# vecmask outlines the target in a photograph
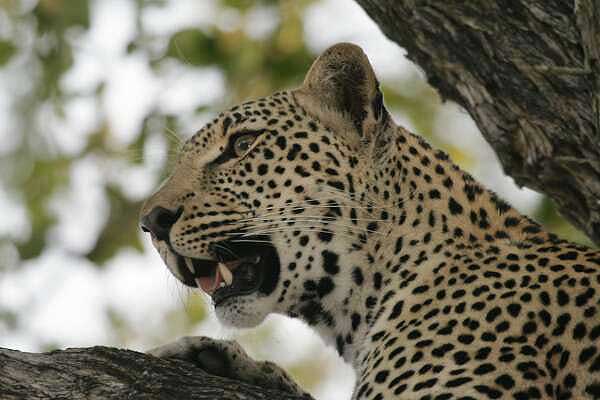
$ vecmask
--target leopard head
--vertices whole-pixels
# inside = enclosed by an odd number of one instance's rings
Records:
[[[184,145],[171,175],[145,203],[141,211],[142,230],[150,233],[153,243],[171,272],[187,286],[198,287],[211,296],[221,321],[240,327],[249,327],[260,323],[268,313],[275,312],[304,316],[307,320],[323,317],[309,310],[334,307],[339,298],[334,295],[336,290],[347,287],[348,278],[339,259],[351,253],[358,258],[368,239],[369,207],[364,206],[371,166],[375,161],[375,144],[391,122],[384,107],[377,80],[367,58],[360,47],[342,42],[326,50],[312,65],[301,87],[238,105],[222,113],[192,136]]]

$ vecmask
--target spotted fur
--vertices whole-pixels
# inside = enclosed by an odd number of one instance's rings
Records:
[[[376,78],[363,52],[352,44],[339,44],[327,50],[313,65],[302,87],[235,106],[204,127],[185,144],[172,176],[145,205],[143,214],[157,206],[184,211],[169,233],[172,246],[180,255],[211,258],[211,245],[231,237],[232,231],[267,237],[279,254],[281,268],[271,291],[232,298],[215,309],[220,320],[238,326],[255,326],[270,312],[299,317],[321,334],[358,373],[354,399],[590,399],[600,397],[599,308],[600,252],[561,240],[521,214],[452,163],[446,153],[434,149],[421,138],[394,124],[384,107]],[[232,157],[227,149],[232,137],[250,132],[257,137],[243,157]]]

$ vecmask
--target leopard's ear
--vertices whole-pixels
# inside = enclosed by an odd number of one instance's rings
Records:
[[[306,76],[302,87],[297,91],[299,100],[306,109],[326,124],[333,125],[334,130],[341,123],[343,128],[355,130],[363,141],[369,141],[376,135],[378,130],[386,120],[388,115],[383,104],[383,98],[379,87],[379,83],[368,59],[360,47],[350,43],[338,43],[325,51],[312,65]]]

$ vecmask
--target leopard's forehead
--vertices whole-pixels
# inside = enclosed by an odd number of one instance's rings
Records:
[[[204,126],[186,141],[181,151],[182,158],[189,154],[195,157],[201,157],[208,153],[222,151],[228,137],[242,130],[256,130],[267,129],[279,123],[281,119],[287,119],[297,114],[297,105],[290,91],[282,91],[268,96],[238,104],[225,111],[221,112],[218,116]]]

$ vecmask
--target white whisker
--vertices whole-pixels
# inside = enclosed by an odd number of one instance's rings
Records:
[[[340,223],[335,220],[324,221],[317,219],[286,219],[288,220],[270,221],[253,224],[240,228],[240,231],[248,231],[271,225],[277,225],[273,227],[284,226],[293,227],[300,223],[314,223],[314,224],[326,227],[339,227],[346,228],[353,231],[369,233],[370,234],[377,234],[382,235],[383,233],[374,230],[353,225],[344,224]]]
[[[300,219],[311,219],[319,221],[331,222],[341,220],[363,221],[368,222],[376,222],[389,223],[389,220],[378,219],[374,218],[343,218],[326,216],[308,215],[302,215],[293,214],[289,215],[280,215],[274,218],[263,218],[263,216],[237,221],[235,223],[239,222],[246,223],[256,221],[270,221],[274,222],[285,221],[292,221]]]
[[[358,232],[349,228],[346,232],[341,232],[332,230],[327,227],[324,228],[312,225],[295,225],[293,226],[283,226],[270,228],[260,229],[253,231],[249,231],[237,236],[244,237],[265,234],[277,232],[292,232],[300,230],[303,232],[323,232],[330,233],[333,235],[343,236],[355,239],[355,235],[359,235],[362,234],[366,236],[367,232]],[[384,234],[377,232],[370,232],[374,234],[384,235]]]
[[[325,209],[344,208],[353,208],[361,210],[369,209],[369,207],[363,207],[347,205],[338,205],[334,206],[324,205],[316,205],[314,206],[304,207],[300,207],[288,209],[280,209],[279,211],[266,213],[257,214],[253,217],[246,218],[241,220],[242,222],[250,221],[257,218],[262,218],[267,216],[278,215],[282,215],[285,213],[292,213],[289,215],[297,215],[292,211],[297,211],[299,210],[321,208]],[[380,219],[372,219],[364,218],[360,219],[357,218],[357,220],[385,221]],[[375,209],[375,207],[371,207],[370,209]]]

